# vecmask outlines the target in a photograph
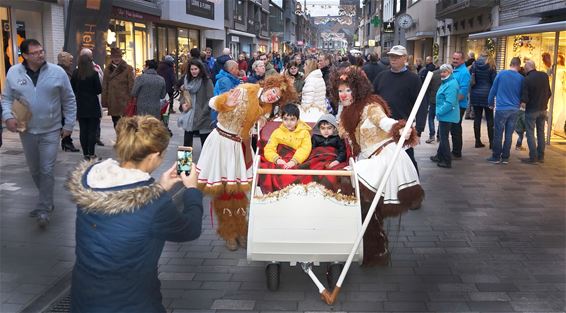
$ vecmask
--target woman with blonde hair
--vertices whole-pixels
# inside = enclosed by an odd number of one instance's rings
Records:
[[[198,181],[194,165],[189,176],[185,173],[177,174],[175,165],[168,168],[157,182],[149,175],[161,165],[170,137],[168,130],[159,119],[149,116],[135,116],[121,119],[116,126],[117,138],[114,148],[119,160],[108,159],[97,163],[83,162],[70,176],[67,186],[77,206],[76,223],[76,259],[73,271],[71,291],[71,312],[167,312],[163,306],[158,275],[158,261],[166,241],[182,242],[197,239],[201,233],[203,209],[201,192],[196,187]],[[170,191],[180,181],[186,189],[182,192],[183,206],[179,211],[173,201]]]
[[[326,84],[323,77],[322,71],[318,67],[317,60],[311,59],[306,61],[304,68],[304,83],[301,95],[301,119],[307,122],[315,122],[324,114],[328,113],[326,101]]]

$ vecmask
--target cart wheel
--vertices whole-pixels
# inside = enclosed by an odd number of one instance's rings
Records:
[[[273,291],[277,291],[279,287],[280,279],[280,269],[281,267],[279,263],[271,263],[266,266],[266,278],[267,286],[268,290]]]
[[[343,264],[337,263],[333,263],[328,266],[326,274],[327,276],[327,282],[329,286],[329,289],[333,289],[338,281],[340,275],[343,268]]]

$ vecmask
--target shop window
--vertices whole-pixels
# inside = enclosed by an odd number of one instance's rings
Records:
[[[553,135],[556,135],[564,139],[566,138],[566,31],[562,31],[560,34],[557,58],[556,68],[555,72],[556,76],[554,92],[553,110],[552,129]],[[546,40],[554,42],[554,38],[547,38],[546,34],[543,34],[543,44]]]

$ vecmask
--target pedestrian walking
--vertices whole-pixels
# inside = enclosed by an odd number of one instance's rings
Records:
[[[101,115],[101,110],[98,95],[102,93],[102,88],[98,74],[93,67],[92,60],[88,55],[80,55],[78,63],[78,67],[73,73],[71,84],[76,98],[77,106],[77,116],[80,127],[80,141],[83,152],[83,155],[86,160],[97,159],[95,152],[96,138],[97,130],[99,126]]]
[[[82,48],[80,52],[80,56],[84,55],[88,55],[93,61],[92,62],[93,66],[99,77],[99,80],[102,85],[103,79],[103,71],[101,67],[97,64],[94,61],[93,55],[91,50],[88,48]],[[101,146],[106,145],[102,142],[100,134],[101,132],[100,126],[100,122],[99,120],[99,125],[97,129],[96,136],[96,145]],[[101,103],[101,95],[98,96],[99,100],[99,103]],[[101,108],[101,113],[102,111],[102,106]]]
[[[137,108],[136,115],[150,115],[160,120],[161,120],[161,100],[165,98],[166,94],[166,82],[157,72],[158,63],[154,60],[146,60],[143,74],[136,78],[134,84],[131,94],[131,96],[136,98]]]
[[[211,109],[208,104],[213,95],[213,88],[212,81],[207,77],[203,62],[193,59],[189,61],[188,72],[184,74],[182,89],[184,100],[188,97],[189,101],[182,101],[183,112],[181,116],[178,120],[178,126],[184,129],[184,146],[193,146],[193,139],[194,135],[199,135],[201,143],[203,147],[207,137],[212,132],[211,119]]]
[[[392,47],[388,53],[390,65],[390,70],[380,72],[373,82],[374,92],[383,98],[389,105],[391,109],[393,119],[399,120],[403,119],[407,120],[414,105],[421,87],[421,81],[417,74],[411,71],[406,67],[407,55],[407,51],[405,47],[398,45]],[[427,110],[426,106],[421,105],[418,111],[416,119],[416,130],[419,137],[424,130],[426,122]],[[406,150],[418,173],[418,166],[414,154],[414,149],[411,147]]]
[[[135,116],[122,118],[116,126],[117,137],[115,148],[118,160],[110,159],[93,164],[84,162],[72,173],[67,183],[67,187],[77,205],[76,218],[76,231],[75,264],[73,268],[71,287],[71,312],[166,312],[162,299],[158,274],[158,263],[166,241],[183,242],[196,239],[201,235],[203,209],[202,194],[197,188],[197,174],[193,165],[189,176],[185,173],[177,174],[176,163],[169,167],[157,182],[149,175],[161,165],[170,139],[169,133],[162,122],[150,116]],[[181,192],[182,208],[178,211],[170,192],[179,181],[187,188]]]
[[[73,73],[72,67],[74,58],[72,54],[67,52],[63,51],[58,54],[57,58],[59,66],[64,69],[70,81]],[[75,147],[72,140],[71,136],[69,136],[61,139],[61,147],[63,151],[68,152],[66,151],[73,152],[79,152],[80,150]],[[63,116],[62,125],[64,126],[65,122]]]
[[[436,163],[438,167],[451,168],[452,159],[450,150],[449,135],[450,130],[453,124],[459,122],[459,112],[458,97],[459,87],[455,79],[452,74],[453,70],[451,64],[443,64],[439,70],[442,81],[441,85],[436,93],[436,116],[439,121],[439,146],[436,155],[429,158]]]
[[[460,51],[455,51],[452,56],[452,65],[454,69],[452,74],[458,83],[460,89],[459,90],[458,97],[461,117],[459,122],[452,126],[450,131],[452,138],[452,155],[454,159],[461,159],[462,155],[463,138],[462,133],[462,118],[468,106],[468,98],[470,81],[471,77],[464,60],[464,53]]]
[[[108,108],[108,113],[112,118],[113,125],[116,127],[118,121],[124,114],[125,109],[130,97],[134,82],[134,69],[123,60],[120,48],[113,47],[115,48],[111,48],[110,57],[111,61],[104,70],[104,79],[102,85],[102,106]]]
[[[508,165],[509,161],[511,144],[521,100],[522,86],[524,78],[519,72],[521,61],[517,56],[511,59],[509,70],[504,70],[497,74],[489,94],[488,99],[489,106],[495,108],[494,127],[494,139],[492,152],[492,156],[486,160],[496,164],[500,163]]]
[[[548,76],[545,72],[536,70],[535,61],[527,60],[524,67],[527,74],[522,87],[521,106],[525,108],[526,137],[529,150],[529,157],[521,160],[523,163],[533,164],[536,162],[543,163],[545,151],[545,123],[547,119],[547,113],[548,103],[551,93]],[[535,138],[535,127],[536,129],[536,141]]]
[[[169,106],[168,111],[170,114],[175,112],[173,107],[174,103],[174,86],[177,81],[174,68],[174,58],[167,54],[159,64],[157,68],[157,73],[165,80],[166,92],[168,96],[169,102]]]
[[[18,130],[27,164],[34,182],[38,190],[38,202],[35,208],[29,213],[29,217],[37,217],[38,225],[44,227],[49,223],[50,213],[54,211],[53,191],[55,182],[53,173],[60,139],[71,135],[76,118],[76,100],[68,77],[63,68],[45,61],[45,52],[41,44],[36,39],[26,39],[20,45],[20,50],[24,59],[23,63],[12,66],[7,73],[1,100],[2,106],[2,117],[9,131],[17,132]],[[21,126],[12,113],[12,108],[16,100],[25,104],[32,114],[25,130],[17,129]],[[66,124],[61,128],[61,121],[64,116]]]
[[[486,127],[489,143],[489,149],[492,149],[493,135],[493,118],[494,111],[488,106],[488,95],[497,74],[493,58],[487,53],[482,53],[477,60],[470,67],[471,79],[470,104],[472,105],[474,112],[474,124],[475,148],[481,148],[485,147],[481,139],[481,126],[482,118],[485,111]]]

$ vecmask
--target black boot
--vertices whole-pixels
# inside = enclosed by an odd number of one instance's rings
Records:
[[[75,147],[72,143],[62,143],[61,146],[62,146],[62,150],[66,152],[79,152],[80,150]]]

